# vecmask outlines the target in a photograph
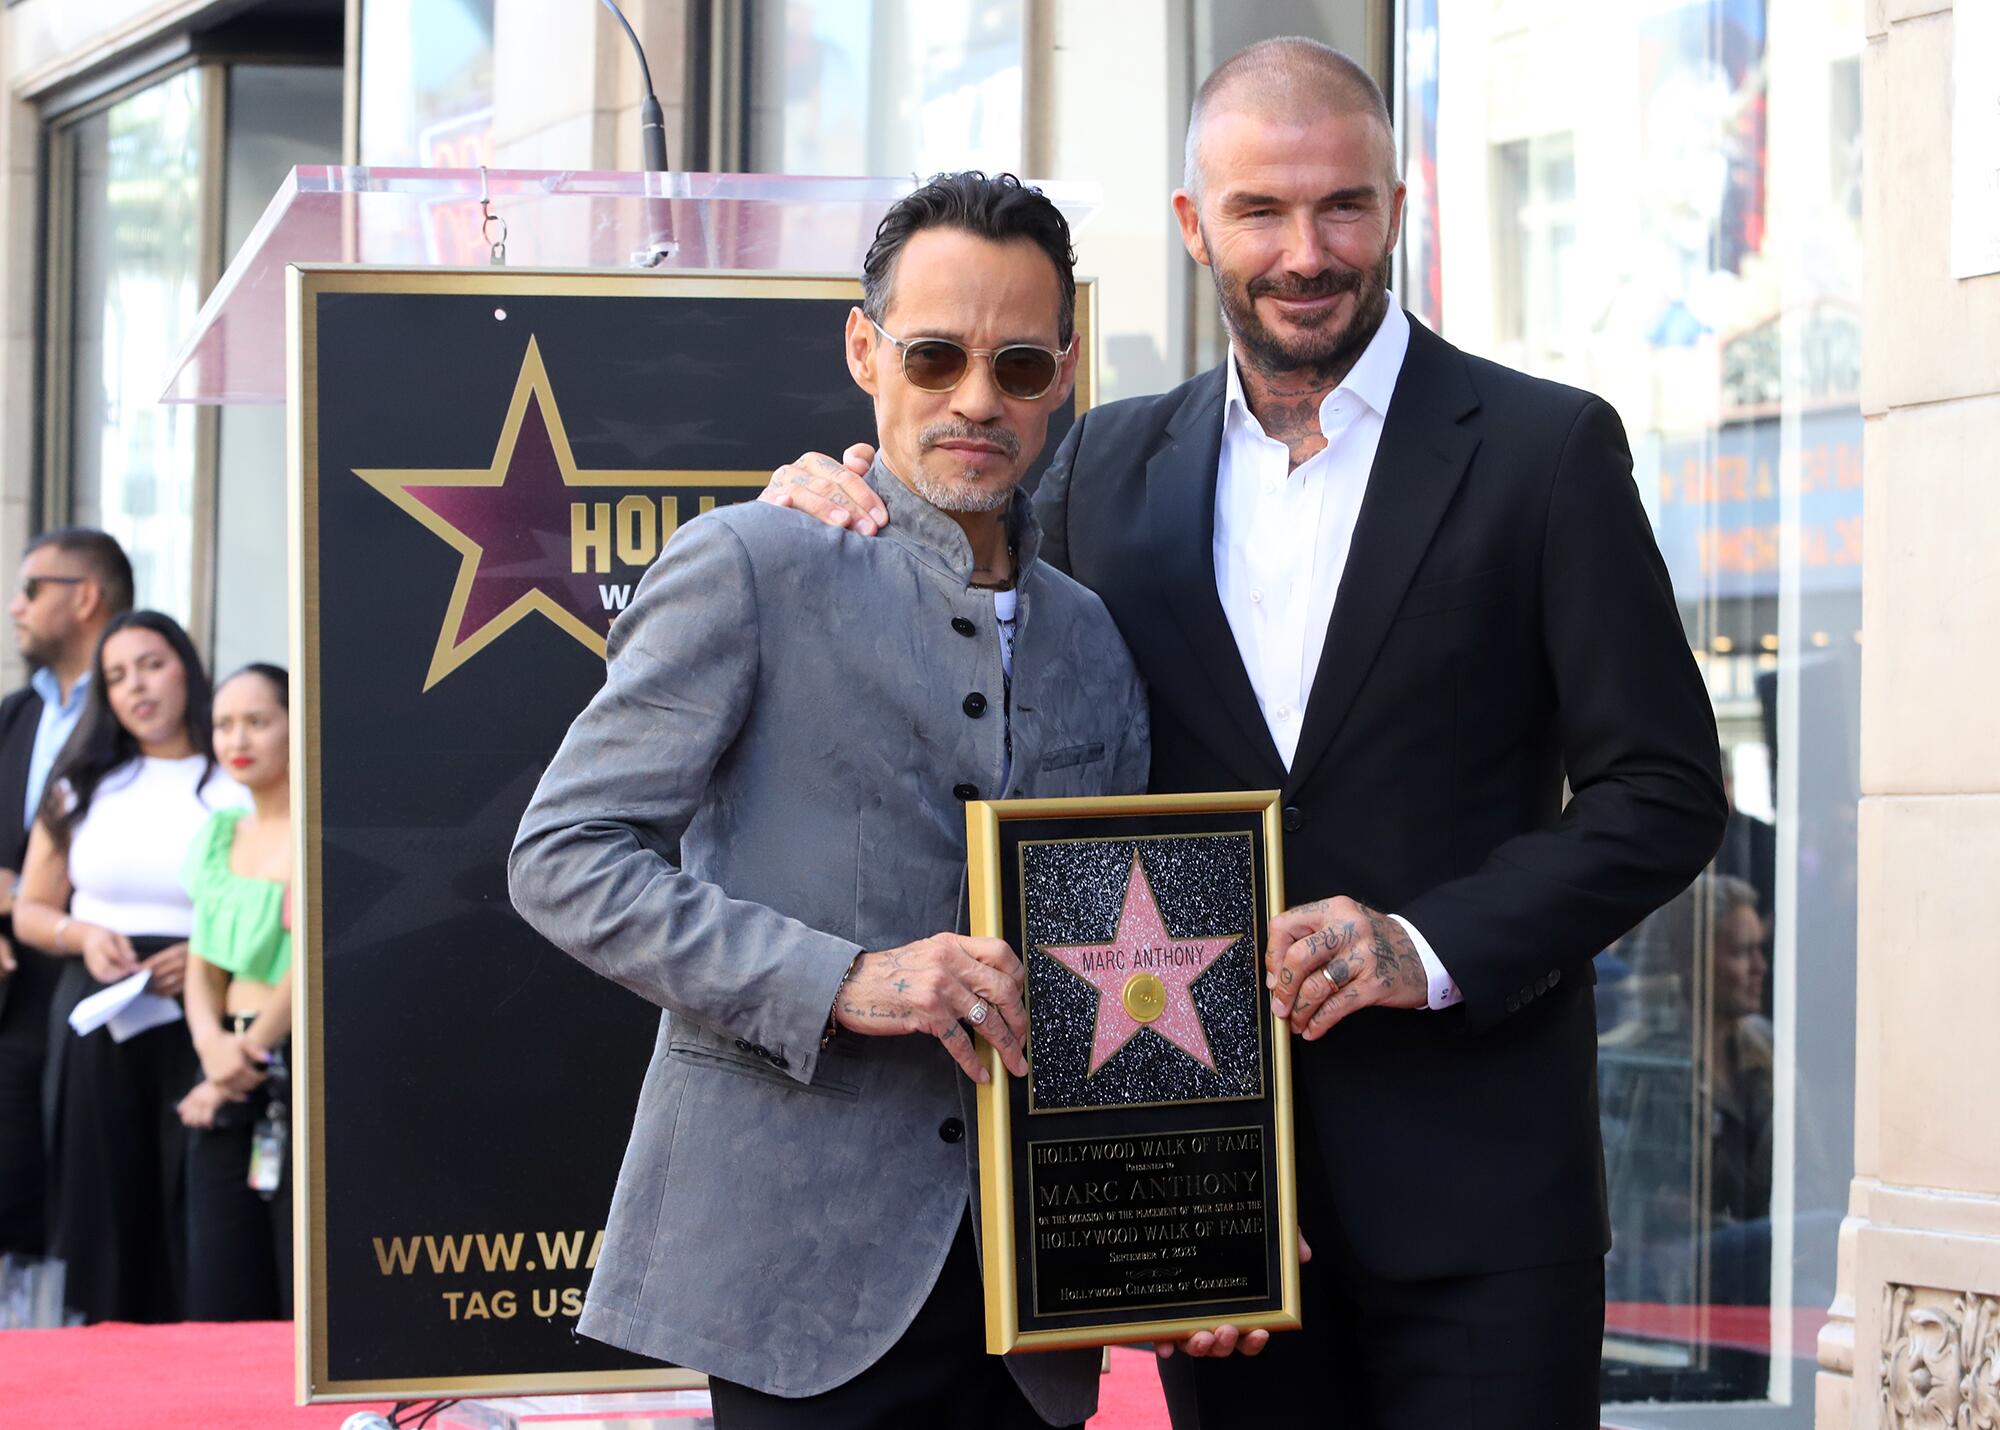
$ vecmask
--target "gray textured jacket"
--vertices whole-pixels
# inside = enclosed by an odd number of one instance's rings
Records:
[[[732,505],[684,526],[611,629],[607,683],[573,725],[525,814],[509,864],[512,901],[559,948],[665,1010],[580,1328],[593,1338],[783,1396],[814,1395],[851,1379],[892,1347],[930,1293],[976,1185],[975,1138],[942,1139],[948,1118],[973,1126],[972,1086],[933,1038],[840,1036],[819,1048],[837,985],[857,953],[964,927],[965,828],[960,786],[1012,797],[1143,792],[1150,732],[1142,684],[1098,597],[1035,558],[1040,538],[1023,498],[1012,509],[1020,588],[1014,653],[1011,772],[1004,777],[1007,718],[992,596],[967,587],[973,558],[959,527],[877,465],[870,478],[892,514],[884,535],[868,540],[768,505]],[[1073,1352],[1010,1357],[1012,1372],[1037,1410],[1054,1423],[1083,1421],[1095,1408],[1097,1355]]]

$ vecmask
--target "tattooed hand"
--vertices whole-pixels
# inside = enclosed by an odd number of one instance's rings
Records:
[[[757,499],[764,503],[794,508],[831,526],[848,526],[863,535],[874,536],[889,519],[880,497],[864,480],[875,455],[874,447],[860,442],[848,448],[839,463],[822,453],[805,453],[794,462],[778,468]]]
[[[1417,1009],[1428,1006],[1430,983],[1408,931],[1383,913],[1343,896],[1294,907],[1272,920],[1266,964],[1273,1014],[1288,1019],[1294,1031],[1313,1041],[1355,1010],[1371,1006]]]
[[[837,997],[834,1016],[839,1025],[861,1035],[882,1036],[924,1033],[937,1037],[968,1076],[979,1082],[990,1081],[967,1032],[967,1026],[997,1049],[1007,1069],[1016,1076],[1026,1076],[1025,1044],[1026,1028],[1022,964],[1004,941],[942,933],[892,950],[861,953]]]

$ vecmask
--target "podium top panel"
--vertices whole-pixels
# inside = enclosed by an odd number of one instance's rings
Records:
[[[776,175],[299,166],[292,170],[199,312],[191,338],[175,357],[163,401],[187,403],[277,403],[286,397],[286,268],[301,263],[376,264],[395,267],[486,268],[501,255],[507,265],[545,269],[765,271],[855,277],[885,210],[917,185],[914,179],[815,177]],[[1097,207],[1100,192],[1093,182],[1036,182],[1077,230]]]

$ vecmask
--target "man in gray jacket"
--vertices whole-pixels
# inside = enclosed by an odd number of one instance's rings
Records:
[[[986,1357],[970,1201],[975,1184],[972,1081],[985,1079],[974,1036],[1023,1073],[1022,965],[1002,941],[965,937],[965,800],[1143,791],[1150,746],[1143,686],[1098,598],[1036,558],[1040,536],[1018,485],[1075,377],[1074,283],[1067,225],[1051,203],[1009,176],[943,175],[891,209],[866,260],[863,305],[849,314],[845,351],[854,380],[874,398],[881,455],[867,478],[894,518],[885,537],[873,541],[762,505],[729,506],[683,527],[611,630],[607,684],[574,724],[525,814],[509,866],[513,901],[560,948],[665,1010],[580,1330],[607,1343],[710,1373],[718,1427],[1075,1424],[1096,1407],[1095,1352]]]

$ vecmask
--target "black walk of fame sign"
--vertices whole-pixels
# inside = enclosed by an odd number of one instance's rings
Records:
[[[685,1375],[574,1335],[660,1012],[552,949],[511,910],[505,859],[524,805],[571,722],[603,682],[606,635],[676,530],[712,507],[753,497],[779,463],[873,438],[873,410],[845,369],[841,330],[860,288],[849,278],[308,269],[294,271],[292,388],[298,849],[298,1132],[308,1237],[299,1249],[302,1392],[310,1397],[411,1398],[669,1386]],[[837,638],[837,611],[798,611]],[[1068,428],[1067,412],[1051,423],[1050,451]]]

